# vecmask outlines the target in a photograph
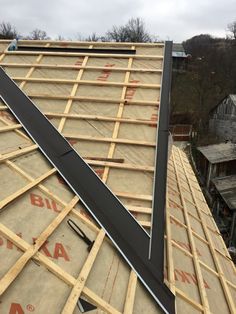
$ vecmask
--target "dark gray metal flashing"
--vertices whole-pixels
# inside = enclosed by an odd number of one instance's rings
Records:
[[[163,74],[161,88],[160,105],[156,151],[156,160],[154,178],[154,185],[153,202],[151,235],[149,256],[152,264],[155,265],[158,270],[158,276],[160,281],[163,282],[164,278],[164,242],[165,220],[166,194],[167,162],[168,164],[168,148],[169,126],[169,118],[170,96],[171,84],[172,62],[172,42],[168,40],[165,44],[164,60],[163,69]]]
[[[175,313],[175,297],[160,278],[163,278],[163,262],[153,263],[156,259],[154,257],[157,250],[163,251],[159,256],[159,259],[163,257],[164,232],[161,241],[155,242],[152,236],[153,245],[151,247],[151,259],[148,258],[149,254],[149,250],[150,236],[134,218],[118,199],[100,179],[65,139],[55,128],[33,103],[18,87],[7,75],[1,67],[0,70],[0,94],[3,100],[30,136],[38,145],[41,151],[58,171],[70,187],[80,198],[83,203],[94,218],[106,232],[125,259],[134,270],[142,282],[158,304],[165,313]],[[166,151],[162,158],[157,160],[157,167],[163,167],[164,165],[159,163],[166,161]],[[167,143],[164,142],[165,135],[158,144],[160,150],[161,141],[168,146],[168,130],[167,132]],[[156,179],[154,200],[159,194]],[[151,234],[158,236],[161,234],[159,228],[156,233],[153,229]],[[163,218],[165,213],[160,213],[161,208],[158,205],[158,215]],[[167,43],[167,47],[165,51],[165,57],[169,55],[167,53],[171,43]],[[163,80],[163,84],[166,84],[165,73],[164,68]],[[164,89],[161,95],[170,93]],[[154,218],[153,220],[153,228],[156,224]],[[168,70],[170,65],[166,64]],[[159,131],[164,132],[162,128]],[[161,247],[157,247],[160,243]],[[162,209],[164,211],[164,205]]]
[[[133,55],[137,54],[135,49],[129,49],[109,48],[77,48],[61,46],[62,47],[53,47],[37,46],[29,45],[31,46],[26,46],[18,44],[17,49],[17,51],[23,51],[44,52],[53,52],[57,53],[58,52],[63,53],[61,52],[72,53],[84,53],[105,54],[125,54],[129,55],[129,54]]]

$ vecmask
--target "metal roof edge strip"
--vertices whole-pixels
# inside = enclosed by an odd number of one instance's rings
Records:
[[[169,123],[169,115],[170,97],[171,81],[172,59],[172,41],[166,41],[165,46],[164,56],[163,73],[161,85],[160,112],[159,117],[157,143],[154,178],[152,214],[151,241],[150,239],[149,256],[151,261],[158,269],[158,275],[161,275],[160,280],[164,281],[164,238],[166,197],[167,161],[168,163],[168,145]]]
[[[136,50],[128,49],[106,48],[108,49],[96,48],[86,48],[66,47],[54,47],[36,46],[34,45],[30,46],[18,45],[17,47],[17,51],[28,51],[47,52],[62,52],[89,53],[116,54],[129,54],[133,55],[136,54]]]

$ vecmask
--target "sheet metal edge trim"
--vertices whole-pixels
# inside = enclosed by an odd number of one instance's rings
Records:
[[[164,239],[165,221],[166,199],[167,163],[168,165],[168,149],[169,127],[169,115],[171,83],[172,65],[172,41],[166,41],[165,44],[163,72],[161,87],[160,110],[159,117],[157,141],[156,158],[154,178],[153,202],[151,235],[149,251],[149,257],[151,261],[158,269],[158,275],[160,275],[160,280],[164,282]]]

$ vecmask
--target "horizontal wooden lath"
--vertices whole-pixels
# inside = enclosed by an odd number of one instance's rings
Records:
[[[126,59],[130,58],[130,55],[128,53],[127,55],[123,54],[106,54],[86,53],[65,53],[56,52],[58,53],[48,52],[31,52],[23,51],[25,52],[17,51],[12,52],[8,51],[5,51],[4,54],[7,55],[13,55],[11,54],[18,55],[30,55],[32,56],[40,54],[44,56],[68,56],[66,57],[75,56],[80,56],[84,57],[85,56],[89,57],[106,58],[113,58]],[[163,60],[163,56],[159,55],[160,56],[154,55],[143,55],[135,54],[137,55],[132,55],[132,58],[135,59],[139,59],[158,60]]]
[[[35,82],[39,83],[68,84],[74,84],[76,83],[82,85],[106,86],[121,87],[125,86],[128,87],[133,87],[137,88],[138,87],[154,89],[159,89],[161,85],[159,84],[145,84],[139,83],[123,82],[125,83],[119,82],[101,81],[97,81],[79,80],[61,79],[41,78],[35,78],[29,77],[31,78],[21,77],[12,77],[13,81],[18,81]]]
[[[62,70],[64,69],[75,70],[77,71],[79,69],[95,71],[103,71],[103,70],[107,71],[112,70],[112,72],[125,72],[129,71],[130,72],[151,73],[162,73],[162,69],[144,68],[137,68],[117,67],[113,66],[112,68],[99,66],[91,66],[85,65],[87,66],[78,65],[74,65],[52,64],[44,64],[40,63],[40,64],[35,63],[29,64],[31,63],[3,63],[5,62],[1,63],[1,66],[9,68],[29,68],[33,67],[41,69],[58,69]]]

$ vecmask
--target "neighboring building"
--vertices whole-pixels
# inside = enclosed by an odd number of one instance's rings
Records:
[[[192,136],[192,125],[184,124],[178,124],[174,125],[170,125],[169,129],[173,139],[174,145],[182,149],[185,149],[189,144],[191,140]]]
[[[229,140],[232,142],[236,142],[236,95],[231,94],[226,97],[215,107],[210,111],[210,115],[209,126],[210,131],[221,139],[224,140]]]
[[[232,143],[228,142],[229,143],[224,143],[205,146],[196,148],[199,152],[196,157],[196,162],[197,168],[200,174],[200,178],[204,186],[209,190],[211,181],[213,178],[225,176],[233,174],[236,174],[236,145]]]
[[[179,124],[175,125],[170,125],[170,128],[169,128],[173,138],[173,140],[178,142],[180,141],[184,141],[188,142],[191,140],[192,134],[192,125],[184,124]]]
[[[233,176],[229,176],[213,179],[212,181],[214,185],[215,189],[215,193],[213,205],[213,214],[215,218],[219,228],[223,236],[227,246],[232,247],[230,246],[236,247],[236,175],[231,175]]]
[[[229,143],[224,143],[206,146],[202,147],[198,147],[198,153],[196,157],[196,163],[199,174],[199,178],[202,183],[204,192],[205,195],[211,205],[212,213],[222,236],[227,246],[236,251],[236,230],[235,226],[236,218],[236,144],[228,142]],[[235,253],[231,252],[233,260],[235,260]]]
[[[185,71],[187,68],[187,64],[188,56],[185,51],[183,45],[180,43],[173,43],[172,55],[173,59],[173,71],[179,71],[177,72]]]

